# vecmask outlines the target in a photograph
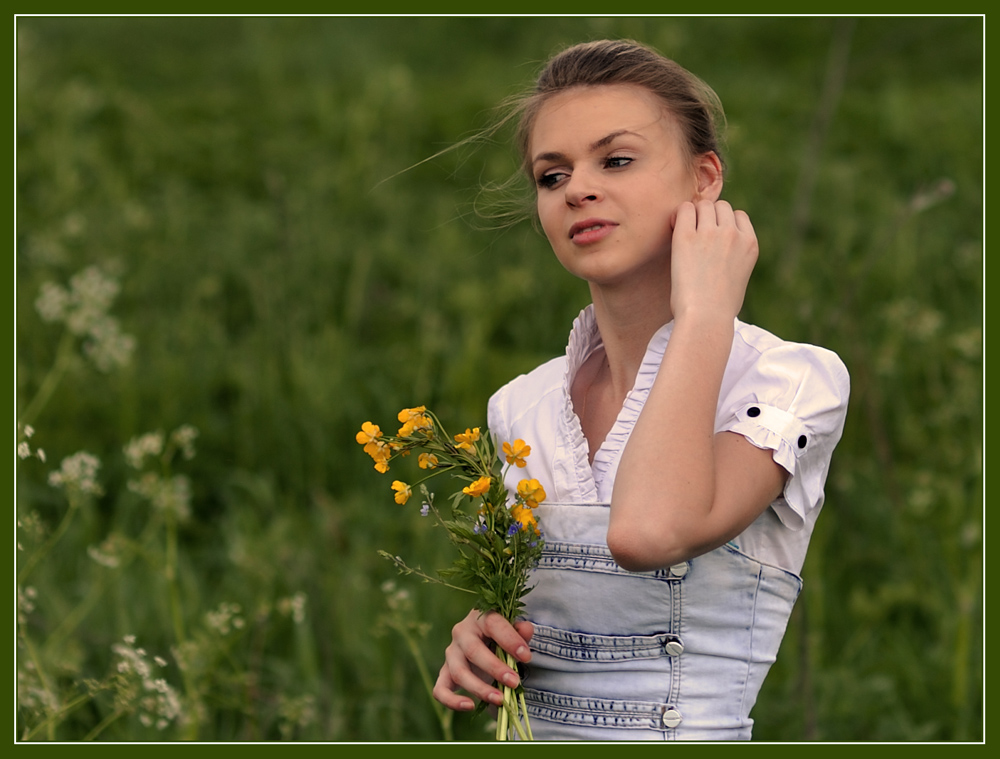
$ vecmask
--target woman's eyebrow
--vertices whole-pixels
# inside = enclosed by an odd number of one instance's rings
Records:
[[[626,129],[621,129],[613,132],[593,142],[589,147],[589,152],[594,152],[606,146],[619,137],[626,135],[639,137],[645,141],[647,138],[640,134]],[[537,163],[540,161],[547,161],[560,162],[566,158],[565,154],[558,152],[548,152],[537,155],[531,163]]]
[[[626,135],[635,136],[640,138],[646,140],[645,136],[627,129],[622,129],[611,133],[591,144],[590,151],[592,152],[606,146],[619,137]]]

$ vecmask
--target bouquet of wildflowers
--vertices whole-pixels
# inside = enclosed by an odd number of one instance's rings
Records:
[[[402,425],[396,435],[384,434],[376,424],[365,422],[355,439],[374,460],[377,472],[386,473],[392,460],[419,451],[416,464],[428,474],[412,485],[396,479],[391,485],[396,503],[405,505],[418,485],[421,492],[421,515],[433,514],[460,553],[451,566],[440,570],[435,578],[407,565],[400,557],[381,552],[402,570],[476,595],[475,608],[484,613],[496,611],[513,623],[523,606],[522,598],[528,591],[529,572],[537,563],[544,545],[533,509],[547,496],[536,479],[523,479],[514,493],[509,493],[503,481],[510,466],[524,467],[531,448],[522,440],[501,443],[507,466],[501,468],[493,438],[476,427],[452,436],[447,433],[436,416],[423,406],[401,410],[397,418]],[[514,736],[531,740],[531,732],[521,685],[514,689],[499,684],[505,699],[497,717],[497,740],[505,740]],[[452,495],[449,509],[439,509],[424,482],[446,471],[464,485]],[[511,668],[518,668],[514,658],[498,647],[496,652]]]

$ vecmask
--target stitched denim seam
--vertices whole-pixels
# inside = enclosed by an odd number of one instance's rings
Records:
[[[683,578],[672,575],[669,569],[660,569],[649,572],[636,573],[622,569],[615,561],[608,547],[592,544],[582,544],[563,542],[546,543],[538,565],[538,569],[571,569],[626,576],[635,578],[677,583]]]
[[[536,625],[532,643],[534,649],[554,657],[568,660],[611,663],[619,661],[662,658],[677,659],[667,653],[665,644],[681,640],[677,635],[667,632],[643,636],[616,636],[563,630],[543,625]]]
[[[598,725],[623,729],[650,729],[665,733],[674,729],[662,724],[662,713],[673,707],[668,704],[644,701],[633,701],[566,696],[535,690],[525,687],[525,700],[531,707],[531,716],[550,721],[566,724],[581,724]]]
[[[761,585],[763,578],[763,569],[758,565],[756,583],[754,589],[753,603],[751,611],[751,619],[750,632],[748,644],[749,649],[744,676],[743,690],[741,696],[741,711],[746,712],[746,706],[747,689],[750,679],[750,670],[752,662],[755,660],[754,651],[754,638],[757,625],[757,607],[760,597]]]

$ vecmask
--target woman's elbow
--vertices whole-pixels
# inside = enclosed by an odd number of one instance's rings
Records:
[[[674,544],[670,537],[650,531],[633,530],[616,526],[612,523],[607,534],[608,547],[616,563],[624,569],[631,572],[646,572],[674,565],[689,558],[680,546]]]

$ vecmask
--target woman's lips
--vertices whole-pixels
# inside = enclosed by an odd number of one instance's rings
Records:
[[[576,223],[570,228],[569,235],[570,239],[576,244],[584,245],[592,243],[602,239],[611,233],[611,232],[618,224],[610,221],[599,219],[590,219]]]

